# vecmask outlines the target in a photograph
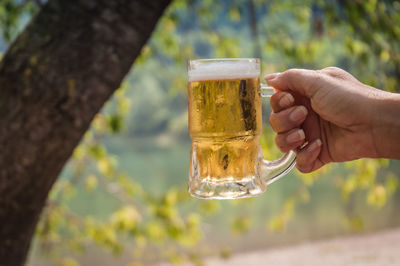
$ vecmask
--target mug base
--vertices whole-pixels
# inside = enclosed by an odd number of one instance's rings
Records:
[[[189,186],[188,190],[191,196],[201,199],[232,199],[252,197],[261,194],[265,191],[265,186],[260,186],[259,182],[255,181],[258,179],[255,177],[250,177],[239,180],[235,180],[234,178],[230,178],[230,181],[226,181],[228,180],[214,182],[207,178],[197,183],[196,186]]]

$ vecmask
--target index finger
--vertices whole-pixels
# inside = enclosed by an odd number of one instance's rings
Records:
[[[290,69],[284,72],[272,74],[265,76],[267,83],[277,89],[282,91],[286,91],[291,90],[309,98],[313,95],[321,78],[321,74],[318,71],[302,69]]]

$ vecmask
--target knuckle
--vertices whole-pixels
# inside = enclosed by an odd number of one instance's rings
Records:
[[[327,73],[335,73],[343,71],[339,68],[334,66],[331,66],[329,67],[324,68],[320,71]]]
[[[301,71],[300,69],[292,68],[293,69],[289,69],[282,73],[283,76],[289,80],[292,80],[296,78]]]
[[[289,76],[298,74],[301,70],[296,68],[293,68],[289,69],[282,73],[285,75],[288,75]]]
[[[280,96],[281,92],[280,92],[273,94],[270,99],[270,104],[273,110],[275,111],[277,108],[279,104]]]
[[[349,73],[348,73],[342,69],[339,69],[341,68],[330,66],[332,67],[327,67],[323,69],[320,71],[319,72],[335,78],[346,79],[349,75]]]
[[[272,112],[269,118],[269,122],[273,130],[277,133],[283,133],[293,129],[294,128],[299,125],[295,122],[291,121],[290,116],[291,112],[293,111],[293,107],[281,111],[279,112]]]
[[[270,103],[271,107],[274,112],[280,112],[292,106],[293,104],[293,100],[290,98],[293,98],[290,93],[282,91],[275,93],[270,99]],[[290,95],[288,98],[287,95]]]
[[[279,92],[276,92],[272,95],[270,99],[271,101],[275,101],[279,99],[281,94],[283,93],[281,91],[277,91]]]
[[[314,89],[317,85],[321,83],[322,76],[322,72],[320,71],[313,70],[299,69],[293,68],[295,69],[290,69],[284,72],[283,73],[289,84],[293,87],[302,87],[304,91],[309,92],[312,96]]]

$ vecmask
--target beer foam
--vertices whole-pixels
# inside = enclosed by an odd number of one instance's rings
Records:
[[[236,61],[231,62],[227,61],[222,61],[220,62],[212,62],[205,64],[199,64],[193,69],[188,70],[188,81],[190,82],[194,81],[211,80],[222,80],[227,79],[246,78],[250,78],[259,77],[260,73],[259,63],[254,61],[242,61],[244,62]]]

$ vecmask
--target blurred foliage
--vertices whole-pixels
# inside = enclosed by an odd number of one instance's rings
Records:
[[[219,201],[198,201],[190,198],[184,187],[171,187],[161,193],[156,193],[135,181],[135,173],[126,174],[118,169],[118,158],[110,153],[104,145],[104,139],[113,134],[119,134],[130,137],[152,137],[165,144],[168,139],[175,139],[175,144],[187,139],[186,87],[186,60],[197,58],[228,57],[248,57],[261,56],[263,73],[267,73],[284,70],[291,67],[317,69],[334,65],[349,71],[364,83],[389,91],[398,92],[400,87],[400,2],[391,0],[383,1],[372,0],[358,1],[345,0],[311,1],[272,0],[268,1],[254,0],[215,1],[211,0],[175,0],[166,11],[148,43],[144,46],[132,72],[101,113],[96,116],[89,131],[75,151],[65,170],[65,176],[58,181],[52,191],[38,227],[36,237],[42,248],[57,265],[79,265],[76,256],[95,244],[117,255],[132,249],[133,265],[146,265],[159,259],[167,259],[174,264],[185,262],[202,265],[201,257],[204,252],[196,246],[203,234],[202,218],[224,212]],[[353,207],[356,196],[361,197],[368,206],[378,209],[383,207],[395,193],[399,184],[399,177],[390,170],[391,161],[364,159],[343,164],[346,169],[331,180],[342,196],[346,217],[344,224],[353,230],[363,230],[363,220]],[[310,201],[312,187],[334,168],[329,165],[323,169],[307,175],[296,172],[300,185],[292,191],[276,214],[265,222],[267,230],[274,232],[283,232],[298,208]],[[0,47],[12,41],[29,19],[40,7],[41,1],[17,0],[0,0],[0,27],[3,38],[0,42]],[[102,218],[90,213],[83,215],[74,212],[69,204],[80,193],[94,194],[99,192],[111,202],[116,202],[115,207]],[[254,222],[246,211],[250,201],[234,201],[230,203],[242,211],[235,217],[231,217],[231,231],[237,234],[247,232]],[[274,144],[274,133],[266,127],[261,142],[265,157],[270,159],[279,157],[279,153]],[[222,247],[219,253],[221,257],[229,257],[233,251],[228,247]],[[80,191],[78,187],[84,187],[86,191]]]
[[[129,107],[129,102],[124,93],[126,83],[115,93],[113,100],[105,107],[106,111],[97,115],[90,130],[86,133],[82,142],[75,150],[67,168],[68,176],[60,180],[52,190],[40,223],[37,229],[37,237],[40,241],[42,248],[57,265],[78,265],[74,259],[60,256],[66,250],[71,250],[78,253],[84,252],[91,244],[96,244],[109,250],[115,255],[119,255],[129,240],[137,247],[136,257],[142,257],[145,261],[155,249],[163,256],[172,260],[189,260],[194,255],[187,251],[200,239],[202,234],[200,228],[201,216],[195,212],[183,214],[177,208],[190,200],[185,188],[171,188],[160,195],[155,195],[150,189],[145,189],[132,178],[118,170],[118,162],[114,156],[110,154],[102,143],[106,135],[118,133],[121,127],[115,127],[114,120],[119,120],[123,121]],[[120,203],[118,208],[108,214],[107,219],[97,219],[93,214],[79,215],[73,212],[69,206],[70,201],[76,194],[80,182],[88,193],[94,193],[94,190],[103,190],[106,197],[117,199]],[[205,213],[215,212],[215,207],[205,204],[198,207]],[[164,246],[170,246],[170,250],[165,250]],[[146,249],[150,244],[151,250]]]
[[[22,0],[18,1],[14,0],[0,0],[0,32],[5,39],[5,40],[9,41],[13,40],[24,27],[28,20],[33,14],[37,12],[42,3],[40,0]]]

